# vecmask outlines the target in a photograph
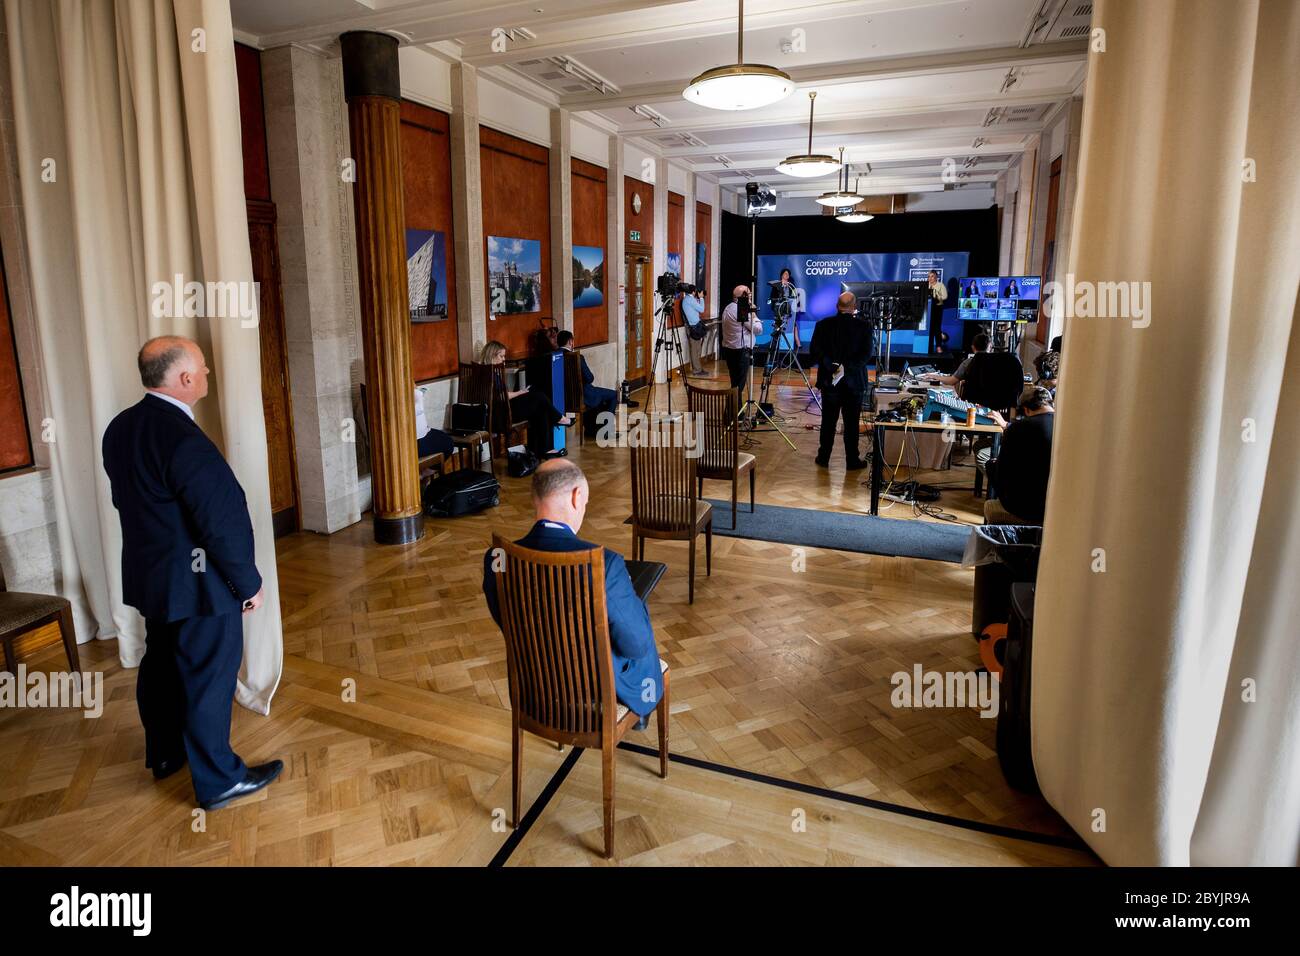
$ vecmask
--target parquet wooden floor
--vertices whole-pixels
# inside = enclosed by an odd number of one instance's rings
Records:
[[[119,668],[112,643],[83,645],[83,665],[105,670],[111,700],[98,721],[57,711],[0,711],[0,864],[486,864],[506,841],[494,814],[509,803],[509,725],[504,646],[481,595],[481,556],[494,530],[520,534],[532,523],[527,481],[504,479],[501,506],[484,515],[428,523],[426,538],[407,548],[375,546],[368,521],[328,537],[302,533],[278,543],[286,658],[285,676],[269,719],[235,708],[235,747],[251,761],[280,756],[287,764],[283,779],[245,804],[209,815],[207,832],[193,832],[188,774],[157,784],[143,767],[143,740],[134,701],[134,675]],[[790,546],[715,536],[713,577],[698,576],[695,605],[687,605],[685,544],[651,542],[647,554],[671,567],[649,602],[662,654],[673,667],[672,752],[725,766],[982,823],[1060,836],[1070,832],[1043,801],[1008,789],[994,755],[994,723],[969,710],[893,708],[889,675],[919,663],[927,670],[973,670],[979,661],[969,628],[972,573],[945,563],[806,549],[802,571]],[[647,758],[622,752],[618,780],[620,863],[1090,863],[1085,853],[918,820],[674,763],[667,786],[643,769]],[[866,512],[866,474],[814,467],[815,433],[803,429],[806,392],[782,386],[777,399],[796,451],[771,432],[757,436],[759,503]],[[510,860],[511,864],[601,863],[588,849],[599,841],[599,758],[585,753]],[[628,452],[588,444],[571,452],[590,477],[593,499],[582,536],[627,553]],[[945,487],[942,508],[966,521],[978,521],[967,467],[920,477]],[[534,739],[527,752],[526,800],[541,792],[564,755]],[[348,676],[357,680],[357,702],[344,702],[339,687]],[[791,833],[795,808],[807,809],[807,832]],[[58,648],[50,648],[33,662],[58,667]],[[715,482],[705,494],[724,498],[725,485]],[[652,746],[653,732],[628,738]]]

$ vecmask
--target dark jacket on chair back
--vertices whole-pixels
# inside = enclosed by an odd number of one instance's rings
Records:
[[[139,610],[146,619],[169,621],[234,613],[263,586],[254,559],[254,539],[244,492],[217,447],[181,409],[151,394],[115,416],[103,436],[103,458],[122,528],[122,574],[123,602]]]

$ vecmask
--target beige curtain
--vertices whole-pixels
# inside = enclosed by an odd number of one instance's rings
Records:
[[[162,333],[186,334],[201,342],[213,373],[211,393],[196,408],[198,422],[222,448],[247,494],[267,596],[263,609],[245,618],[245,657],[237,698],[242,705],[266,714],[280,677],[282,642],[260,384],[258,331],[236,317],[154,317],[151,292],[156,282],[252,282],[243,189],[237,86],[229,5],[215,0],[5,0],[20,177],[34,302],[55,427],[52,464],[66,595],[76,603],[82,639],[117,637],[122,665],[136,667],[144,651],[143,621],[121,602],[120,527],[102,467],[100,439],[112,416],[142,396],[134,355],[145,338]]]
[[[1069,272],[1079,282],[1150,281],[1150,319],[1068,317],[1036,614],[1032,712],[1034,759],[1045,796],[1104,859],[1111,864],[1296,864],[1300,851],[1300,477],[1300,324],[1296,314],[1300,269],[1300,82],[1300,4],[1287,0],[1225,4],[1214,0],[1101,0],[1093,10],[1106,49],[1090,56]]]

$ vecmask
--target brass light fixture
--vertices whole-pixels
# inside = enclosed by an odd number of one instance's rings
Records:
[[[769,105],[786,97],[794,90],[794,83],[789,75],[772,66],[745,63],[743,55],[743,0],[739,0],[738,41],[737,63],[712,68],[696,76],[682,93],[686,100],[712,109],[729,110],[747,110]]]
[[[837,178],[837,187],[835,191],[828,192],[816,197],[816,202],[822,205],[833,207],[839,207],[855,205],[863,198],[855,192],[847,191],[847,175],[845,175],[845,183],[842,188]],[[840,163],[843,164],[844,147],[840,147]]]
[[[840,163],[833,156],[822,154],[814,154],[812,150],[813,120],[816,91],[809,91],[810,111],[807,153],[788,157],[776,166],[777,171],[791,176],[803,178],[822,176],[838,170]]]

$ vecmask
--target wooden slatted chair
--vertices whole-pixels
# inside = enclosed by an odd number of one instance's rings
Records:
[[[521,817],[523,730],[553,742],[602,752],[604,855],[608,860],[614,853],[614,802],[615,756],[618,743],[638,721],[637,714],[616,700],[605,591],[604,548],[561,553],[526,549],[494,533],[494,552],[503,556],[495,575],[506,651],[512,718],[512,827],[517,827]],[[667,776],[668,752],[669,670],[661,658],[663,693],[656,709],[659,745],[660,777]]]
[[[702,529],[706,537],[706,576],[711,575],[712,510],[710,505],[700,499],[697,486],[697,459],[686,454],[684,420],[679,417],[646,423],[641,436],[631,447],[632,515],[627,521],[632,525],[633,558],[644,561],[646,538],[689,541],[689,602],[693,604],[696,557],[696,539]]]
[[[461,363],[459,369],[457,400],[466,403],[487,405],[489,429],[493,440],[493,457],[504,454],[506,447],[523,441],[522,435],[527,429],[527,422],[514,422],[511,417],[509,396],[502,367],[478,363]]]
[[[738,487],[740,476],[748,472],[751,509],[754,513],[755,498],[756,460],[754,455],[739,450],[739,436],[738,419],[740,404],[740,389],[700,388],[687,381],[688,409],[692,415],[701,414],[704,420],[703,451],[696,466],[699,495],[703,498],[703,481],[708,480],[722,480],[731,482],[732,529],[736,528]]]
[[[564,412],[573,414],[578,428],[580,445],[585,445],[586,419],[586,410],[583,399],[582,362],[580,354],[575,350],[564,354],[565,397]]]

